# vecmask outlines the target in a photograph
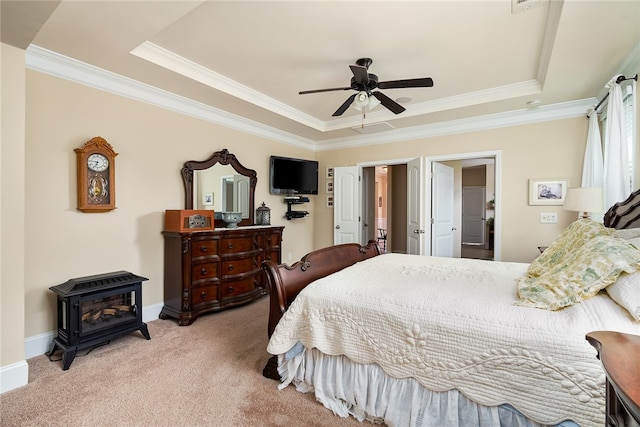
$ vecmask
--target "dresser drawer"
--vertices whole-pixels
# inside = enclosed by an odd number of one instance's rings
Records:
[[[205,279],[213,278],[218,276],[218,269],[219,263],[215,262],[208,263],[193,264],[191,269],[192,275],[192,282],[194,282]]]
[[[265,236],[265,246],[269,247],[274,246],[279,247],[281,243],[282,235],[280,234],[269,234]]]
[[[226,254],[228,254],[251,251],[257,249],[258,249],[258,242],[255,236],[247,236],[249,237],[231,238],[225,238],[221,240],[221,250]]]
[[[268,248],[263,255],[263,260],[268,260],[272,261],[277,264],[281,263],[280,256],[280,249],[278,248]]]
[[[257,275],[252,276],[248,277],[238,280],[230,281],[226,282],[221,285],[220,294],[221,300],[237,297],[250,292],[254,290],[257,286],[256,279],[257,281]]]
[[[198,304],[214,301],[218,300],[218,286],[208,286],[204,287],[192,288],[192,303],[194,306]]]
[[[195,240],[195,238],[192,242],[192,257],[195,258],[209,256],[213,256],[218,254],[218,246],[219,240],[215,239],[201,240]]]
[[[226,260],[221,263],[221,274],[223,277],[227,276],[240,274],[248,272],[259,268],[260,264],[258,257],[254,255],[254,257],[247,258],[234,260]]]

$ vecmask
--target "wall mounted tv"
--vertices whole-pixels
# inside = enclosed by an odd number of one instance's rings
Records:
[[[301,194],[318,194],[318,162],[316,161],[274,156],[270,156],[270,194],[286,194],[290,195]]]

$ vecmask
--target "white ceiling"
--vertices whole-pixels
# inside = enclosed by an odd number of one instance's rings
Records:
[[[332,145],[374,140],[372,133],[361,135],[363,122],[366,130],[389,129],[376,134],[388,139],[454,124],[488,122],[488,118],[533,115],[573,106],[585,111],[603,92],[604,84],[640,54],[640,1],[546,0],[526,0],[529,9],[513,12],[511,0],[429,1],[87,1],[2,1],[2,41],[26,49],[28,55],[62,55],[197,102],[198,106],[256,129],[270,129],[284,140],[297,140],[316,149]],[[298,91],[348,86],[352,75],[348,66],[363,56],[374,59],[368,72],[376,74],[381,81],[425,77],[434,79],[433,88],[387,89],[381,91],[394,100],[406,96],[405,111],[397,116],[380,106],[363,116],[351,107],[338,119],[331,116],[353,90],[300,95]],[[534,109],[526,103],[540,100]]]

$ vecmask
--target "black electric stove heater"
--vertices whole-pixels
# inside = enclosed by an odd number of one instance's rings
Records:
[[[77,351],[87,349],[108,343],[111,339],[124,334],[139,330],[146,339],[150,339],[147,326],[142,320],[142,297],[141,284],[148,279],[126,271],[108,273],[71,279],[65,283],[48,288],[57,294],[57,308],[58,324],[57,337],[53,339],[47,356],[51,357],[58,348],[62,350],[63,370],[67,370],[76,356]]]

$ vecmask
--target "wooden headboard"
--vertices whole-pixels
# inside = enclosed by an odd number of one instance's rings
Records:
[[[382,254],[376,242],[371,239],[366,247],[356,243],[341,244],[320,249],[309,253],[292,265],[282,264],[278,265],[270,260],[263,261],[262,268],[266,274],[270,298],[270,305],[268,329],[268,336],[271,336],[278,322],[300,291],[312,282],[333,273],[341,270],[358,262]],[[272,356],[262,372],[265,377],[280,380],[277,370],[277,356]]]
[[[606,227],[619,229],[636,228],[640,228],[640,209],[637,209],[640,204],[640,188],[631,194],[627,199],[621,202],[615,204],[604,214],[603,222]]]

